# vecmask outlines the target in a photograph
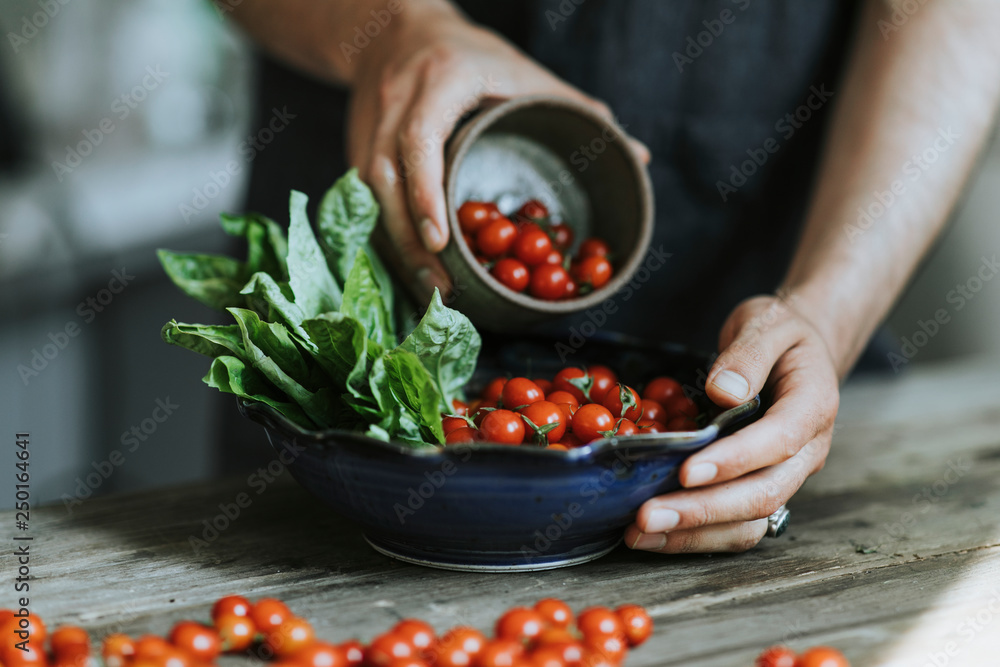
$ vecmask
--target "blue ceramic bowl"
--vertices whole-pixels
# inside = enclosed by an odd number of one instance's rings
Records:
[[[687,392],[711,418],[700,430],[607,439],[568,451],[486,444],[416,449],[346,431],[305,431],[260,402],[239,401],[242,414],[264,426],[274,449],[292,459],[289,470],[306,489],[361,526],[369,543],[379,552],[404,561],[444,569],[494,571],[550,569],[589,561],[612,551],[643,501],[678,487],[677,470],[687,456],[754,418],[760,409],[760,397],[721,413],[708,402],[696,383],[711,363],[708,356],[670,345],[646,345],[617,338],[614,344],[591,341],[567,363],[604,363],[616,370],[624,382],[639,384],[656,375],[668,374],[685,383]],[[481,385],[493,376],[509,373],[548,378],[566,364],[556,356],[552,343],[527,342],[506,346],[493,355],[482,355],[476,379]]]

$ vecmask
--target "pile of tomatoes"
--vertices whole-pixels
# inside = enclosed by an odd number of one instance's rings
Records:
[[[552,301],[573,298],[604,286],[612,278],[613,268],[609,258],[610,250],[606,242],[595,237],[583,240],[574,258],[566,257],[574,239],[573,231],[566,223],[551,221],[547,207],[537,200],[530,200],[521,206],[511,219],[503,215],[493,202],[468,201],[462,204],[457,213],[465,242],[483,266],[487,267],[493,276],[506,287],[518,293],[526,291],[535,298]]]
[[[574,619],[571,609],[559,599],[542,599],[532,608],[517,607],[506,611],[497,622],[493,639],[471,627],[457,626],[440,635],[424,620],[404,619],[366,645],[354,639],[337,645],[317,639],[309,621],[295,616],[281,600],[265,598],[253,603],[238,595],[219,598],[211,610],[212,624],[184,620],[175,625],[166,639],[152,634],[134,638],[116,633],[104,638],[100,651],[105,667],[207,667],[214,664],[222,653],[250,652],[263,659],[275,659],[280,667],[614,667],[622,663],[628,650],[642,643],[652,634],[653,622],[642,607],[627,604],[613,610],[603,607],[587,608]],[[6,640],[0,646],[0,662],[6,667],[96,667],[87,631],[75,626],[61,626],[48,636],[44,623],[35,615],[28,616],[29,652],[19,651],[9,639],[20,620],[9,610],[1,610],[0,627]],[[49,653],[43,650],[48,638]]]
[[[530,444],[564,450],[585,445],[595,440],[613,436],[623,437],[641,433],[697,430],[699,411],[694,401],[684,394],[681,384],[673,378],[662,376],[651,379],[641,392],[621,382],[610,368],[600,365],[592,365],[585,368],[569,367],[560,370],[552,380],[497,377],[487,384],[479,398],[467,405],[456,401],[454,414],[444,415],[442,424],[447,444],[483,441],[511,445]]]
[[[799,654],[784,646],[772,646],[760,654],[755,663],[755,667],[850,667],[849,663],[840,651],[830,647],[824,646],[813,647]]]

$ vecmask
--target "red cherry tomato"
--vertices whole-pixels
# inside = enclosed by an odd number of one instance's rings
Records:
[[[841,652],[833,648],[824,646],[809,649],[803,653],[799,654],[795,663],[795,667],[850,667],[849,663]]]
[[[233,614],[226,614],[215,619],[214,624],[221,641],[222,652],[237,652],[245,650],[253,643],[257,630],[249,616],[240,616]]]
[[[315,633],[313,627],[304,618],[292,617],[286,621],[277,629],[266,635],[265,642],[274,652],[278,657],[286,657],[294,654],[315,642]]]
[[[554,598],[546,598],[538,601],[533,608],[542,616],[549,625],[555,628],[568,628],[573,620],[573,616],[570,606],[561,600]]]
[[[517,413],[504,409],[497,409],[487,414],[483,420],[480,429],[483,439],[488,442],[512,445],[518,445],[524,440],[525,424]]]
[[[530,640],[540,634],[545,626],[545,619],[538,611],[523,607],[515,607],[503,614],[497,622],[495,630],[496,637],[500,639],[508,639],[516,641]]]
[[[556,425],[543,436],[542,443],[559,442],[565,433],[568,422],[562,409],[556,404],[546,400],[542,400],[531,404],[520,410],[521,414],[532,422],[536,427],[541,428],[554,423]],[[535,431],[528,425],[525,432],[526,443],[532,441],[535,436]]]
[[[589,365],[586,370],[593,380],[593,384],[589,394],[589,399],[593,402],[601,403],[609,390],[618,383],[618,377],[609,367],[602,365]]]
[[[347,659],[347,663],[349,667],[360,667],[364,660],[364,655],[365,651],[364,646],[359,640],[349,640],[338,645],[338,647],[344,654]]]
[[[452,403],[453,411],[453,415],[463,416],[468,414],[468,404],[463,401],[459,399],[453,399]]]
[[[293,617],[293,615],[287,606],[282,601],[271,598],[262,598],[251,607],[250,616],[259,632],[266,634],[278,629],[284,622]]]
[[[407,639],[389,631],[375,638],[366,650],[365,660],[374,667],[389,667],[395,660],[415,657],[415,650]]]
[[[604,257],[591,256],[582,259],[573,267],[572,276],[575,281],[582,285],[589,285],[594,289],[598,289],[604,286],[610,279],[613,271],[610,262]]]
[[[299,651],[291,657],[292,663],[300,667],[347,667],[350,663],[344,648],[327,642],[317,641]]]
[[[546,264],[562,266],[564,261],[564,256],[559,250],[553,249],[546,256],[542,263]]]
[[[635,422],[625,418],[617,420],[614,430],[615,436],[625,437],[637,434],[639,430]]]
[[[518,215],[529,219],[538,220],[546,218],[549,216],[548,209],[543,203],[536,199],[532,199],[524,203],[518,211]]]
[[[472,412],[472,417],[474,424],[477,428],[481,427],[482,422],[486,415],[494,409],[498,407],[498,404],[494,401],[482,401],[475,411]]]
[[[481,653],[487,641],[483,634],[477,630],[473,628],[465,626],[459,626],[451,629],[441,637],[440,642],[443,645],[448,644],[456,646],[471,657],[474,658]]]
[[[115,633],[105,637],[102,643],[101,652],[107,667],[123,667],[131,662],[136,653],[136,645],[132,638],[127,635],[120,633]]]
[[[611,610],[605,607],[592,607],[581,612],[577,618],[577,627],[585,638],[604,635],[623,635],[624,629],[621,619]]]
[[[546,400],[557,404],[564,403],[570,404],[574,411],[579,408],[580,402],[574,394],[568,391],[555,388],[553,383],[553,390],[546,393]]]
[[[463,426],[452,431],[446,434],[445,439],[445,444],[452,445],[463,443],[472,443],[481,441],[483,439],[479,430],[467,426]]]
[[[574,415],[572,421],[572,431],[584,444],[604,437],[604,432],[610,431],[614,428],[615,420],[610,411],[600,404],[590,403],[581,406]]]
[[[698,426],[696,421],[688,417],[681,415],[676,415],[668,420],[663,426],[664,430],[669,432],[688,431],[698,430]]]
[[[507,377],[496,377],[490,381],[482,391],[481,398],[486,401],[499,401],[503,388],[507,381]]]
[[[616,665],[621,664],[628,650],[628,647],[623,635],[620,633],[616,634],[585,634],[584,639],[584,646],[594,652],[605,657],[610,663]]]
[[[7,645],[7,638],[11,637],[13,632],[28,632],[29,646],[43,646],[48,634],[46,626],[41,617],[33,613],[29,613],[25,619],[26,625],[21,626],[20,619],[8,610],[7,618],[0,623],[0,637],[4,638],[0,643],[0,647]],[[16,657],[23,652],[18,649],[12,649],[18,653],[12,654]]]
[[[664,433],[668,430],[664,424],[660,422],[642,421],[636,423],[640,433]]]
[[[549,264],[543,264],[532,269],[529,286],[529,290],[532,296],[544,300],[556,300],[564,297],[569,275],[563,267]]]
[[[648,383],[642,393],[642,398],[654,400],[662,406],[666,406],[666,403],[673,397],[677,395],[683,395],[683,389],[680,383],[671,377],[661,376],[655,378]]]
[[[566,287],[565,291],[562,298],[565,299],[571,299],[579,297],[579,285],[572,277],[567,280]]]
[[[610,248],[606,242],[597,238],[590,238],[583,240],[576,255],[581,259],[592,257],[607,257],[610,253]]]
[[[552,391],[552,383],[550,380],[539,378],[534,378],[532,381],[542,389],[543,393],[547,395],[548,393]]]
[[[667,416],[664,406],[653,399],[644,398],[640,400],[640,407],[642,411],[642,415],[638,421],[654,421],[665,422]]]
[[[513,667],[518,664],[524,654],[524,648],[522,643],[516,640],[494,639],[486,643],[477,658],[477,667]]]
[[[138,659],[141,658],[155,658],[165,656],[174,648],[168,641],[161,637],[153,635],[142,635],[134,642],[134,657]]]
[[[169,637],[170,642],[175,646],[200,662],[211,663],[216,659],[221,652],[221,640],[218,632],[214,629],[193,621],[181,621],[172,628]]]
[[[673,417],[678,415],[682,415],[693,419],[697,417],[699,411],[697,405],[693,400],[682,394],[671,398],[667,403],[662,404],[668,416]]]
[[[491,273],[497,280],[510,289],[518,293],[523,292],[529,283],[530,275],[528,268],[523,262],[518,259],[510,258],[501,258],[492,268]]]
[[[477,232],[485,226],[492,220],[491,215],[496,209],[496,205],[484,202],[468,201],[460,206],[457,213],[460,228],[466,233],[473,234]]]
[[[560,444],[564,445],[570,449],[574,448],[581,447],[585,444],[575,435],[571,432],[567,432],[564,436]]]
[[[587,377],[587,373],[582,369],[574,367],[568,367],[559,371],[555,376],[553,380],[553,389],[557,391],[561,391],[569,393],[577,400],[578,406],[587,401],[583,391],[569,380],[581,380]]]
[[[391,631],[392,633],[409,641],[411,645],[418,653],[429,649],[436,641],[436,635],[432,626],[423,621],[416,619],[404,619],[395,625]]]
[[[457,429],[467,427],[470,425],[464,417],[444,417],[442,420],[442,427],[445,434],[446,435]]]
[[[651,636],[653,629],[653,621],[644,608],[634,604],[625,604],[615,609],[615,613],[622,623],[626,639],[629,646],[635,647],[645,642]]]
[[[236,595],[230,595],[218,599],[213,606],[211,612],[211,617],[213,620],[223,616],[240,616],[245,617],[250,616],[251,604],[245,597]]]
[[[572,246],[574,235],[572,228],[568,225],[564,223],[553,223],[550,227],[550,235],[552,239],[553,246],[558,249],[564,251]]]
[[[640,406],[640,398],[638,392],[624,384],[619,383],[607,391],[602,403],[611,413],[616,419],[621,418],[637,421],[644,415]],[[622,399],[623,393],[626,397],[631,396],[632,405],[626,406]]]
[[[483,226],[476,234],[476,244],[481,254],[488,258],[496,258],[506,253],[511,247],[518,233],[516,226],[509,220],[505,218],[499,218]]]
[[[534,266],[545,263],[546,258],[552,250],[551,238],[543,231],[539,229],[522,231],[515,240],[512,247],[512,254],[527,266]]]
[[[535,648],[530,655],[530,663],[531,667],[567,667],[567,664],[563,656],[563,652],[556,646],[546,645]]]
[[[502,391],[500,402],[506,409],[514,409],[540,401],[544,399],[544,394],[541,388],[528,378],[520,377],[516,377],[507,381]]]
[[[795,667],[796,663],[796,653],[787,647],[783,646],[772,646],[761,653],[757,658],[755,662],[755,667]]]

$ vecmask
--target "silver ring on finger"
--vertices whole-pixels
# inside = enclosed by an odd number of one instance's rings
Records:
[[[776,538],[783,534],[787,529],[790,519],[790,512],[784,504],[767,518],[767,530],[765,534],[766,537]]]

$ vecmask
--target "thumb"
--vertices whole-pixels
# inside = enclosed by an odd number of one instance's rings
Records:
[[[773,367],[784,353],[804,338],[803,327],[792,317],[771,324],[763,331],[753,319],[737,323],[733,329],[733,335],[729,343],[721,350],[708,375],[706,386],[708,397],[716,404],[723,407],[733,407],[749,400],[761,391]]]

